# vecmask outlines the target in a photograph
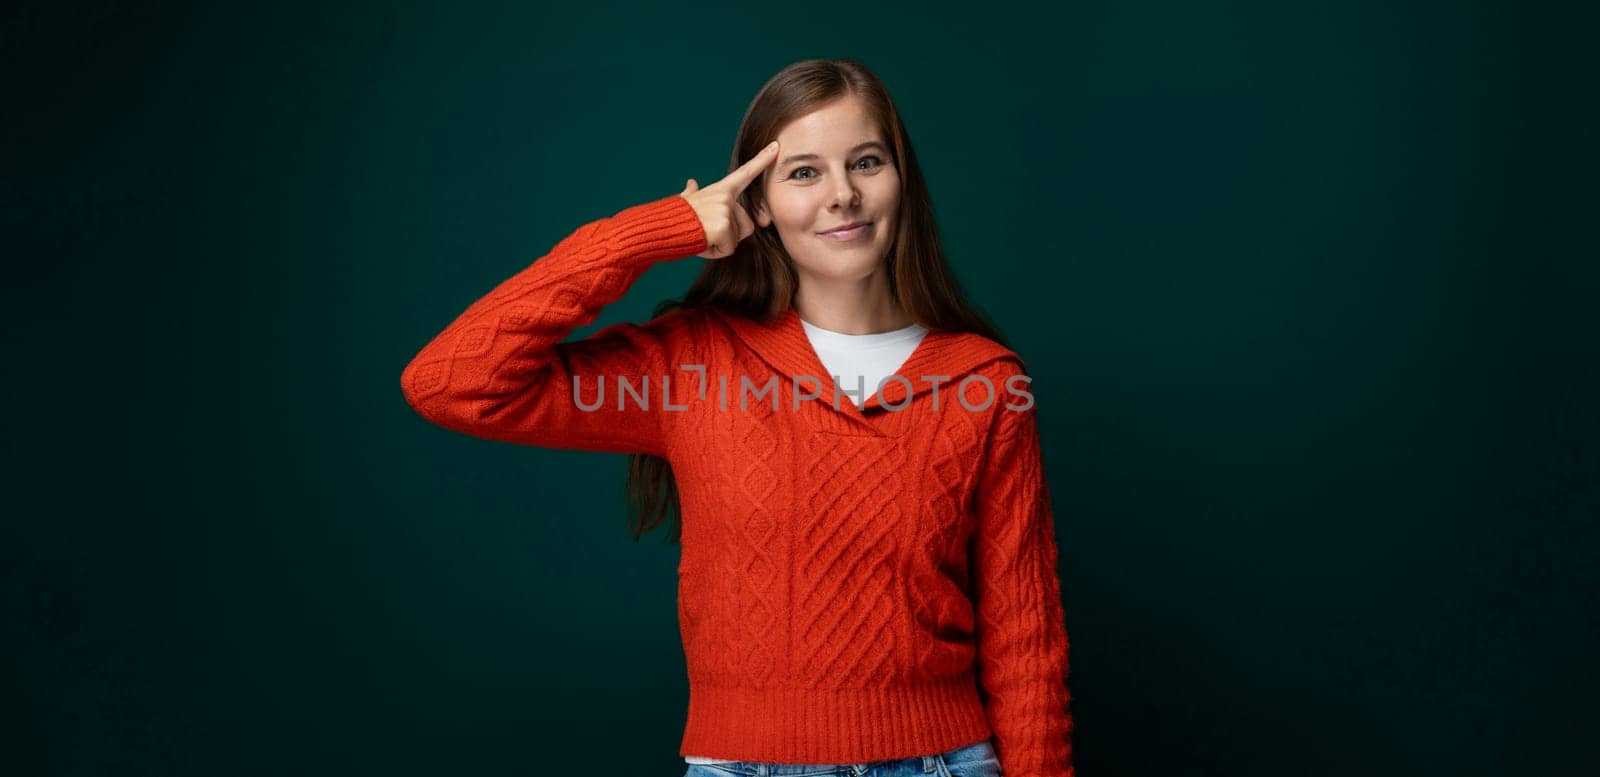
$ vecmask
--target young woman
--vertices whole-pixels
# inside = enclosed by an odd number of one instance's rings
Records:
[[[678,613],[691,690],[681,751],[691,776],[840,774],[1039,777],[1072,777],[1068,646],[1056,567],[1058,556],[1032,398],[1022,361],[964,299],[942,253],[931,202],[905,128],[883,84],[862,64],[848,59],[797,62],[770,79],[749,106],[727,176],[587,223],[467,309],[416,356],[401,374],[405,398],[426,420],[473,436],[547,447],[633,453],[628,482],[636,537],[677,513],[670,537],[681,542]],[[683,300],[667,300],[645,324],[617,323],[573,343],[560,341],[622,295],[652,265],[691,256],[707,259]]]

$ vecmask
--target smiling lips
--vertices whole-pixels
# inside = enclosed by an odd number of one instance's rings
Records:
[[[871,223],[869,220],[864,222],[856,222],[847,226],[820,233],[823,236],[831,239],[840,241],[851,240],[861,236],[866,232]]]

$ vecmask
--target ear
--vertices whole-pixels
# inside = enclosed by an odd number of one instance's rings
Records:
[[[772,219],[765,200],[763,200],[755,207],[754,217],[758,226],[762,228],[766,228],[772,225]]]

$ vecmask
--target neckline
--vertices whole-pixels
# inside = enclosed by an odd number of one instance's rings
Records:
[[[929,329],[894,374],[905,380],[889,380],[859,406],[839,389],[808,337],[796,310],[791,305],[766,322],[714,307],[709,309],[736,333],[755,354],[787,379],[806,378],[801,385],[809,389],[815,383],[821,383],[818,400],[830,411],[843,413],[857,421],[875,426],[872,411],[890,412],[888,405],[900,407],[912,397],[931,392],[936,382],[921,377],[927,375],[945,379],[938,383],[941,390],[951,390],[965,376],[980,366],[999,359],[1009,358],[1021,361],[1016,353],[998,343],[976,334]]]
[[[839,387],[806,332],[807,323],[800,318],[796,309],[791,306],[780,315],[778,323],[789,332],[797,330],[809,359],[809,371],[805,373],[794,373],[815,377],[822,385],[820,398],[831,410],[837,403],[837,411],[848,412],[854,417],[865,420],[868,409],[882,408],[882,397],[892,385],[904,389],[903,382],[886,380],[882,390],[876,390],[859,405]],[[902,363],[892,374],[902,376],[911,380],[914,387],[920,379],[917,372],[911,369],[921,357],[925,356],[932,331],[921,339]],[[844,337],[852,336],[832,333]]]
[[[818,345],[856,349],[877,349],[903,344],[908,341],[922,337],[930,330],[915,322],[905,327],[884,332],[861,334],[848,334],[820,327],[801,318],[800,322],[805,333],[814,346]]]

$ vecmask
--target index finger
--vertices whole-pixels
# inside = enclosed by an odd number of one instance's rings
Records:
[[[721,182],[733,187],[735,193],[741,192],[757,177],[777,159],[778,144],[776,140],[759,151],[756,155],[723,178]]]

